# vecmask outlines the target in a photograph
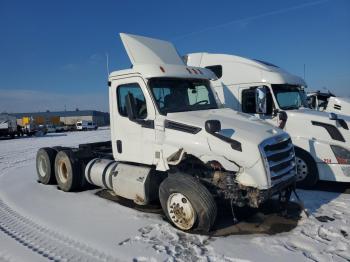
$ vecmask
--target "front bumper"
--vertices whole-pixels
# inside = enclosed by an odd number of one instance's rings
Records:
[[[256,208],[260,206],[260,205],[268,200],[273,196],[278,194],[282,192],[295,187],[296,180],[296,176],[293,176],[279,183],[268,189],[262,190],[256,188],[243,186],[239,186],[242,193],[240,199],[235,203],[239,206],[245,206],[247,205],[251,207]]]

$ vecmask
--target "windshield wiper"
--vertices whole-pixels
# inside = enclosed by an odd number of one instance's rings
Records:
[[[284,107],[281,109],[286,110],[295,109],[299,109],[299,107],[297,106],[288,106]]]

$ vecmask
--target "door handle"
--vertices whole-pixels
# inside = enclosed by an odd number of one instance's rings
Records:
[[[117,151],[120,155],[122,152],[122,141],[121,140],[117,140],[116,143],[117,147]]]

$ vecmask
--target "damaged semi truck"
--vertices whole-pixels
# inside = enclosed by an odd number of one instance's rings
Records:
[[[111,141],[91,144],[83,144],[76,148],[41,148],[37,154],[37,171],[39,181],[44,184],[57,183],[60,189],[67,192],[80,189],[89,183],[109,190],[115,195],[132,200],[139,205],[146,205],[159,200],[167,219],[176,227],[182,230],[192,230],[198,232],[209,231],[215,222],[218,202],[239,206],[258,207],[273,196],[278,195],[288,200],[296,179],[294,148],[289,135],[280,129],[248,115],[224,108],[210,86],[210,80],[216,77],[209,69],[186,66],[172,44],[165,41],[121,33],[121,38],[133,66],[129,69],[113,72],[109,76],[109,94],[111,129]]]

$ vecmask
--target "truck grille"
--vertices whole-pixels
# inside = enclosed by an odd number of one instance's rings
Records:
[[[295,164],[295,157],[294,148],[291,140],[289,136],[285,135],[284,136],[274,137],[264,141],[260,146],[260,150],[262,155],[264,159],[266,168],[271,180],[271,186],[275,185],[284,180],[296,175]]]

